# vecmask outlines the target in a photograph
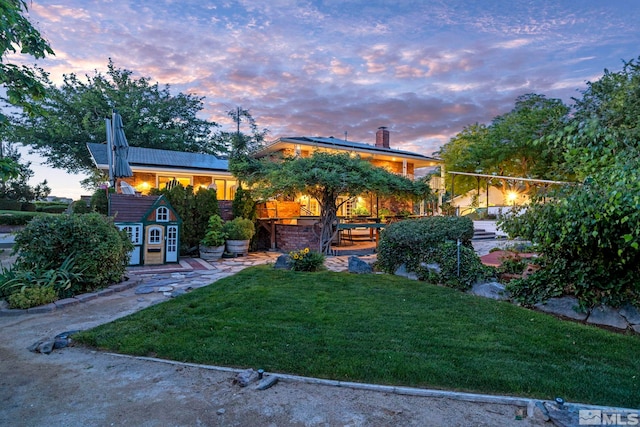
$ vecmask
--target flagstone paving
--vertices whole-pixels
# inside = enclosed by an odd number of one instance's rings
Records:
[[[276,252],[253,252],[245,256],[234,258],[225,258],[212,262],[208,262],[197,258],[181,259],[179,264],[171,265],[130,267],[128,271],[130,275],[136,277],[140,283],[137,289],[137,293],[148,293],[151,288],[156,292],[161,292],[168,297],[177,296],[184,292],[208,285],[218,280],[234,274],[246,268],[259,265],[274,264],[282,253]],[[505,240],[473,241],[474,250],[481,256],[489,253],[492,248],[503,248],[510,245],[514,241]],[[348,271],[348,255],[326,257],[325,266],[329,271],[340,272]],[[358,256],[367,263],[373,263],[377,258],[376,254]]]

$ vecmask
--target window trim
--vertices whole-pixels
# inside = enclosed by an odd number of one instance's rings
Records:
[[[153,226],[148,229],[147,243],[150,245],[157,245],[162,243],[162,227],[158,226]],[[152,242],[152,236],[153,238],[156,231],[157,233],[157,242],[155,238],[154,238]]]
[[[169,213],[169,209],[165,206],[161,206],[156,209],[156,222],[169,222],[169,217],[170,217]]]

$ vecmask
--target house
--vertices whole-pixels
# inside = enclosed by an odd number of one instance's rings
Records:
[[[133,177],[119,179],[130,185],[138,193],[147,194],[151,188],[163,188],[177,181],[184,186],[193,186],[194,190],[200,187],[209,188],[216,188],[217,200],[233,200],[238,183],[228,169],[228,161],[209,154],[183,152],[136,147],[129,147],[128,156],[128,161],[133,173]],[[108,160],[107,145],[98,143],[88,143],[87,147],[94,163],[98,169],[108,174]]]
[[[150,196],[119,194],[111,194],[109,198],[109,216],[113,216],[115,225],[121,230],[126,231],[134,246],[130,259],[129,265],[151,265],[179,262],[180,232],[181,219],[164,196]]]
[[[314,151],[324,151],[336,153],[345,152],[357,155],[377,166],[399,175],[412,179],[417,178],[419,170],[427,169],[442,165],[442,160],[412,152],[394,149],[390,147],[390,131],[385,127],[377,128],[375,145],[349,141],[332,137],[282,137],[268,144],[254,155],[259,158],[274,155],[307,157]],[[338,200],[344,203],[337,215],[348,217],[360,210],[365,210],[372,214],[377,214],[380,207],[395,212],[402,210],[405,205],[387,199],[382,204],[371,195],[365,195],[353,200]],[[316,201],[304,195],[299,195],[296,201],[301,205],[302,211],[307,215],[319,215],[319,207]]]

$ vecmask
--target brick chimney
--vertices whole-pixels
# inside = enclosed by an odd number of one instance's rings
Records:
[[[381,148],[385,148],[389,149],[390,147],[389,143],[390,139],[390,133],[387,129],[386,127],[379,127],[376,133],[376,142],[375,146]]]

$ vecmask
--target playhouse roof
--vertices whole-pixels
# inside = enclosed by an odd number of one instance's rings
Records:
[[[110,198],[109,215],[113,217],[116,223],[120,223],[139,222],[143,220],[151,209],[158,203],[162,196],[141,196],[121,194],[111,194]]]

